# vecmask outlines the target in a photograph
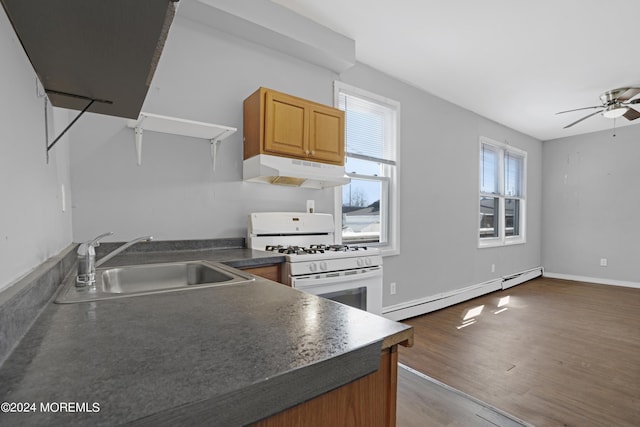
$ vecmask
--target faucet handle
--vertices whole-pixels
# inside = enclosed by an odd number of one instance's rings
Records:
[[[90,245],[88,246],[96,247],[100,245],[100,243],[99,241],[105,237],[115,234],[112,232],[107,232],[105,233],[100,235],[95,238],[88,243]]]
[[[84,256],[91,252],[93,248],[97,247],[100,243],[99,241],[105,237],[113,235],[113,232],[107,232],[100,235],[91,240],[81,243],[77,251],[78,255]]]

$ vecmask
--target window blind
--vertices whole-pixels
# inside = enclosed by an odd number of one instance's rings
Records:
[[[482,144],[481,147],[480,163],[481,177],[481,186],[480,190],[482,193],[497,194],[499,193],[498,178],[498,166],[499,162],[497,149],[487,144]]]
[[[523,158],[508,151],[505,154],[505,195],[509,196],[520,197],[522,196],[522,187],[523,163]]]
[[[346,156],[388,164],[395,165],[396,160],[393,148],[389,142],[393,140],[391,135],[395,132],[393,128],[395,110],[350,94],[340,92],[338,99],[338,108],[345,111],[345,152]]]

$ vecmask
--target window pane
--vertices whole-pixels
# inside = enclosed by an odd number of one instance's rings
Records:
[[[509,152],[505,152],[505,195],[520,197],[522,196],[522,181],[524,158]]]
[[[498,194],[498,169],[499,161],[497,149],[482,143],[480,157],[480,191],[483,193],[489,193]]]
[[[498,237],[498,233],[499,225],[498,221],[499,203],[499,198],[489,197],[480,197],[480,238],[491,238]]]
[[[342,237],[343,243],[377,243],[381,241],[381,220],[380,207],[382,191],[382,184],[380,181],[366,180],[352,178],[351,183],[343,186],[342,195]]]
[[[505,199],[505,232],[506,236],[520,236],[520,200],[514,199]]]

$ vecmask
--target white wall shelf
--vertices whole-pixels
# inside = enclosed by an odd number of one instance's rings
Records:
[[[127,120],[127,126],[134,129],[138,165],[141,165],[142,159],[142,138],[144,130],[205,139],[211,143],[211,155],[213,171],[215,171],[217,148],[219,143],[237,131],[236,128],[219,125],[160,115],[149,113],[141,112],[139,116],[138,120]]]

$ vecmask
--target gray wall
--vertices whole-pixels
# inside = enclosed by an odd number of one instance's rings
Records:
[[[640,126],[634,125],[616,129],[614,138],[612,130],[548,141],[543,144],[543,224],[543,261],[546,271],[552,273],[627,282],[640,283],[640,271],[637,265],[640,258],[640,228],[638,224],[640,208]],[[608,267],[600,267],[600,258],[608,258]]]
[[[74,202],[74,240],[82,241],[107,230],[117,232],[112,240],[122,240],[149,233],[161,239],[236,237],[246,234],[246,215],[251,211],[304,210],[306,199],[316,199],[316,211],[333,213],[333,190],[306,190],[242,182],[242,100],[261,85],[327,104],[333,103],[333,80],[338,79],[401,102],[401,255],[385,258],[385,306],[456,289],[540,265],[541,143],[398,81],[361,64],[340,75],[264,47],[236,39],[178,16],[172,28],[143,111],[237,127],[239,131],[220,145],[217,173],[212,174],[206,141],[145,132],[142,167],[136,165],[133,130],[126,128],[124,119],[90,116],[78,123],[73,131],[71,156]],[[478,175],[478,139],[480,135],[510,143],[529,152],[528,197],[528,244],[506,248],[477,249]],[[388,296],[388,284],[393,281],[399,286],[395,296]],[[496,273],[489,272],[491,263],[496,263]]]
[[[4,10],[0,8],[0,56],[1,60],[0,99],[0,290],[6,288],[14,281],[71,243],[71,227],[70,188],[68,143],[65,136],[53,150],[48,165],[45,154],[45,132],[43,99],[36,96],[36,76],[6,16]],[[50,137],[68,121],[67,111],[57,110],[51,117]],[[67,211],[62,213],[61,184],[66,187]]]
[[[237,127],[240,131],[221,144],[216,174],[211,173],[208,142],[149,132],[144,137],[143,166],[137,166],[132,132],[123,119],[87,114],[53,150],[48,165],[45,160],[43,100],[36,95],[36,77],[3,10],[0,14],[0,51],[2,75],[0,82],[0,198],[0,291],[70,243],[72,239],[81,242],[109,229],[117,233],[112,240],[125,240],[148,232],[160,239],[177,239],[245,236],[245,218],[250,211],[303,210],[307,199],[315,199],[318,212],[333,212],[333,190],[316,191],[241,182],[242,136],[242,100],[261,85],[331,105],[333,97],[332,84],[335,78],[401,102],[401,255],[385,258],[385,306],[435,295],[543,264],[547,272],[636,283],[640,280],[635,264],[640,253],[637,214],[640,210],[640,167],[640,126],[620,127],[614,139],[609,131],[549,141],[544,144],[414,88],[361,64],[340,75],[272,50],[233,38],[179,17],[173,27],[143,110]],[[528,223],[527,244],[504,248],[476,249],[478,137],[482,135],[528,151]],[[53,109],[54,123],[49,127],[52,139],[76,113]],[[397,282],[398,295],[388,296],[388,283]],[[61,187],[65,184],[67,211],[62,213]],[[599,267],[600,258],[608,258],[608,267]],[[496,264],[496,273],[490,273],[490,264]]]
[[[401,255],[385,258],[384,306],[386,306],[447,292],[541,265],[541,190],[542,144],[537,140],[509,129],[360,64],[340,76],[345,82],[399,101],[401,105],[400,197],[401,201]],[[477,249],[478,217],[479,135],[500,141],[528,151],[527,196],[527,244],[496,248]],[[389,282],[397,282],[397,295],[389,295]],[[491,274],[491,264],[495,264],[497,270]]]
[[[336,76],[327,70],[252,44],[237,40],[178,16],[172,27],[150,90],[142,111],[235,127],[239,131],[220,144],[215,175],[212,171],[208,141],[152,132],[144,133],[142,166],[137,166],[133,130],[126,127],[126,120],[95,115],[90,115],[77,124],[73,132],[71,159],[74,201],[74,241],[83,241],[108,230],[115,233],[111,240],[123,241],[147,233],[164,240],[230,237],[245,236],[247,215],[253,211],[305,211],[307,199],[315,199],[318,212],[331,212],[333,205],[333,191],[303,189],[242,182],[242,101],[260,86],[269,87],[328,104],[332,102],[332,81]]]

